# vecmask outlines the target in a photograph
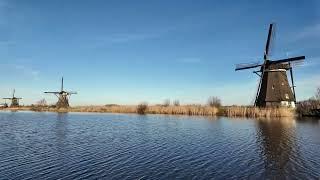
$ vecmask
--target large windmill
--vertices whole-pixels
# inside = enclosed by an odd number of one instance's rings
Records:
[[[3,99],[12,101],[11,102],[10,108],[11,107],[18,107],[19,105],[20,98],[21,100],[22,98],[15,97],[15,88],[13,91],[12,97],[4,98]]]
[[[61,83],[61,89],[60,91],[50,92],[43,92],[46,93],[53,94],[57,96],[58,98],[58,102],[56,103],[56,107],[59,108],[68,108],[69,106],[69,100],[71,95],[73,94],[77,94],[77,92],[71,91],[64,91],[63,87],[64,85],[63,77],[62,76]]]
[[[258,71],[254,71],[260,78],[260,80],[257,91],[254,105],[259,107],[276,106],[282,106],[295,107],[296,98],[295,93],[295,89],[294,82],[293,78],[292,65],[305,60],[305,56],[294,57],[278,60],[270,60],[269,57],[270,45],[272,37],[274,24],[270,24],[268,34],[264,55],[264,59],[263,63],[240,64],[236,65],[236,71],[241,70],[255,68],[259,67],[260,69]],[[287,71],[290,71],[291,83],[291,87],[290,87],[287,76]]]

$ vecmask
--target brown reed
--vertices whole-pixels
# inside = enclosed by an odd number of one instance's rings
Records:
[[[219,114],[224,116],[231,117],[242,117],[259,118],[264,117],[262,118],[282,117],[291,117],[295,116],[295,112],[294,109],[286,108],[275,107],[269,108],[259,108],[255,107],[239,106],[232,106],[230,107],[224,107],[220,110]]]

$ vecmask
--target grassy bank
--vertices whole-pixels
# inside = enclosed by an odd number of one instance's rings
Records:
[[[207,116],[214,116],[239,117],[261,118],[282,117],[291,117],[295,116],[295,112],[293,109],[283,108],[260,108],[243,106],[217,107],[194,105],[168,106],[157,105],[149,106],[146,104],[141,104],[136,106],[134,105],[117,105],[95,106],[77,106],[66,109],[58,109],[51,107],[38,106],[14,108],[7,108],[7,110],[25,110],[38,111],[61,112],[85,112],[108,113],[124,113],[147,114],[159,114],[182,115]]]
[[[133,105],[114,105],[110,106],[79,106],[73,107],[66,109],[59,109],[47,107],[33,107],[28,110],[37,111],[48,111],[57,112],[55,111],[63,112],[67,111],[68,112],[87,112],[110,113],[126,113],[147,114],[160,114],[183,115],[188,115],[211,116],[215,116],[218,112],[218,108],[214,107],[203,106],[197,105],[173,106],[166,106],[154,105],[156,106],[140,105],[135,106]]]
[[[296,114],[294,109],[286,108],[259,108],[255,107],[237,106],[232,106],[230,107],[222,107],[219,112],[220,115],[230,117],[241,117],[258,118],[262,118],[281,117],[294,117],[295,115]]]

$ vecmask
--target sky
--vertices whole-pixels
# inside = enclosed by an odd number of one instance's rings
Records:
[[[105,0],[84,1],[80,0],[57,1],[29,0],[0,0],[0,66],[1,70],[0,83],[0,97],[10,96],[13,89],[16,88],[16,95],[23,98],[22,104],[31,104],[45,98],[49,104],[55,103],[56,97],[42,92],[60,90],[60,76],[64,76],[66,90],[78,91],[78,94],[71,97],[71,105],[136,104],[142,102],[153,104],[162,103],[165,99],[180,100],[181,104],[205,104],[209,96],[219,96],[225,105],[245,105],[253,103],[259,78],[250,70],[234,72],[235,64],[251,62],[262,62],[269,23],[276,23],[275,36],[272,42],[270,59],[279,59],[294,56],[306,55],[305,63],[294,68],[294,77],[296,84],[297,99],[302,100],[311,97],[320,85],[320,1],[316,0],[251,1],[247,0],[232,1],[196,0]]]

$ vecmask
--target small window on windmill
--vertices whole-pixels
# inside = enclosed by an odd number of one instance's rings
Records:
[[[289,99],[289,96],[286,92],[285,97],[287,99]]]
[[[274,90],[274,85],[272,85],[272,90]]]
[[[281,85],[284,86],[284,82],[282,82]]]

